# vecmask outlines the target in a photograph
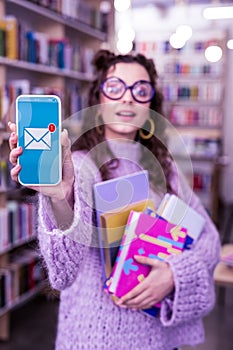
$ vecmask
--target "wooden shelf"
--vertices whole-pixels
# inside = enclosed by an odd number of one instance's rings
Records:
[[[193,106],[206,107],[219,107],[220,105],[220,101],[211,100],[197,99],[173,99],[175,100],[164,101],[164,105],[169,107],[174,105],[175,106],[186,106],[184,107],[191,106],[189,107]]]
[[[0,250],[0,255],[5,254],[9,252],[13,249],[14,249],[23,245],[31,242],[35,240],[37,237],[38,236],[34,235],[28,238],[22,239],[19,239],[21,240],[15,242],[11,244],[7,247],[2,250]]]
[[[214,139],[221,138],[221,130],[218,128],[214,128],[198,127],[198,129],[195,127],[190,126],[186,125],[188,126],[178,126],[176,132],[180,133],[183,135],[196,135],[197,138],[205,138]],[[173,131],[172,129],[167,132],[173,133]]]
[[[93,38],[101,41],[105,41],[106,39],[106,33],[105,33],[82,22],[76,19],[68,17],[63,16],[51,10],[25,0],[7,0],[6,3],[13,4],[33,12],[35,12],[42,17],[50,19],[67,27],[69,27],[81,33],[89,36]]]
[[[214,275],[214,280],[216,285],[228,287],[227,286],[233,287],[233,267],[227,265],[222,262],[219,262],[215,270]],[[230,253],[233,253],[233,244],[226,244],[222,246],[221,252],[221,256],[223,256]]]
[[[160,79],[164,82],[190,81],[193,82],[193,81],[198,82],[202,82],[203,80],[213,82],[221,80],[223,78],[222,75],[216,75],[211,73],[205,74],[201,74],[181,73],[162,73],[164,74],[160,75]]]
[[[39,285],[25,293],[17,297],[17,299],[12,302],[11,305],[6,306],[2,308],[0,308],[0,317],[1,317],[8,312],[11,311],[16,308],[23,305],[25,302],[29,301],[32,297],[36,295],[43,290],[46,285],[46,282],[44,281],[39,284]]]
[[[75,79],[88,82],[92,80],[93,77],[92,74],[84,73],[65,69],[61,69],[54,67],[44,65],[40,64],[36,64],[24,61],[16,60],[9,59],[4,57],[0,57],[0,65],[8,66],[13,68],[25,70],[38,73],[39,74],[44,73],[42,74],[53,75],[73,79]]]

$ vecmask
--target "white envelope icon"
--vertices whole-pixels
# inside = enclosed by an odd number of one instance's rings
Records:
[[[51,150],[51,134],[48,128],[25,128],[24,131],[24,145],[25,149],[30,150]]]

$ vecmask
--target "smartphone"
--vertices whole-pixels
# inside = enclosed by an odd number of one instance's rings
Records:
[[[19,182],[25,186],[44,186],[57,185],[61,180],[61,145],[60,141],[61,125],[61,102],[59,97],[55,95],[19,95],[16,100],[16,121],[18,140],[18,146],[23,147],[23,153],[18,157],[18,162],[21,166],[21,170],[19,174]]]

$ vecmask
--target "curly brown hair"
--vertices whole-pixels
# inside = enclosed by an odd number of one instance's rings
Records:
[[[171,158],[168,152],[166,145],[164,118],[156,118],[156,115],[162,115],[163,96],[157,86],[158,75],[153,60],[146,58],[143,54],[130,55],[132,54],[122,55],[117,55],[107,50],[99,50],[94,57],[93,61],[96,77],[90,86],[88,102],[89,106],[95,106],[100,104],[100,85],[106,77],[110,68],[119,63],[137,63],[143,66],[149,74],[150,81],[156,92],[150,104],[151,117],[156,125],[156,134],[159,135],[159,138],[154,135],[149,139],[141,139],[139,131],[137,134],[137,141],[145,147],[141,147],[142,152],[141,157],[141,164],[143,168],[148,170],[151,183],[154,188],[163,184],[165,178],[166,186],[166,191],[172,192],[170,184],[171,162]],[[92,150],[96,145],[105,141],[104,130],[104,125],[96,126],[95,118],[92,116],[84,118],[81,135],[75,142],[72,147],[72,151],[79,150]],[[93,160],[100,169],[102,179],[105,180],[112,178],[110,170],[118,166],[118,161],[105,142],[106,148],[104,153],[109,154],[111,160],[107,163],[103,164],[103,152],[96,153],[93,157]],[[154,156],[160,165],[162,172],[157,169],[154,165],[154,158],[145,156],[148,149]],[[147,122],[143,127],[143,130],[148,130]]]

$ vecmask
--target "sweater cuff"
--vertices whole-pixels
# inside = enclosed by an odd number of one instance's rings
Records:
[[[184,252],[178,256],[172,256],[167,260],[174,274],[175,288],[174,294],[162,300],[160,317],[161,321],[164,326],[173,326],[195,318],[202,317],[209,312],[212,308],[215,300],[213,282],[211,282],[207,269],[201,260],[190,251]]]

